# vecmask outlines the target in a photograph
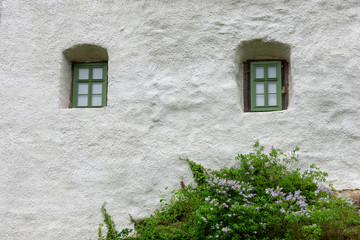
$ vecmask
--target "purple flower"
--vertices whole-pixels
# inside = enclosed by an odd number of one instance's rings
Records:
[[[225,233],[230,231],[231,229],[225,227],[221,229],[223,230],[221,231],[225,232]]]
[[[295,190],[295,196],[298,196],[302,191],[301,190],[297,190],[296,192]]]
[[[275,192],[272,192],[271,194],[273,198],[276,198],[279,194]]]
[[[255,168],[251,165],[249,168],[249,171],[253,171],[254,169]]]
[[[289,193],[287,197],[286,198],[287,201],[290,201],[292,198],[293,197],[292,193]]]
[[[334,192],[327,187],[321,184],[320,183],[320,187],[319,185],[318,188],[315,193],[315,196],[317,196],[319,192],[324,191],[324,192],[332,194]]]
[[[311,168],[309,169],[308,169],[304,172],[307,173],[313,173],[317,171],[316,169]]]
[[[264,223],[260,222],[260,226],[261,224],[263,228],[266,229],[266,223]]]

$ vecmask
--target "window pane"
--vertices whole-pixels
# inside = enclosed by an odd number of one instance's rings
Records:
[[[276,92],[277,88],[276,90],[276,84],[278,83],[274,82],[268,82],[268,93],[276,93],[277,91]]]
[[[264,102],[264,95],[256,95],[256,106],[264,106],[265,105]]]
[[[84,80],[89,79],[89,69],[87,68],[79,68],[79,74],[78,79],[80,80]]]
[[[93,83],[92,86],[92,94],[102,94],[102,88],[103,84],[101,83]]]
[[[88,94],[88,83],[79,83],[78,86],[78,94]]]
[[[264,92],[264,82],[256,82],[256,94],[263,94]]]
[[[257,79],[262,78],[264,78],[264,67],[256,67],[256,77]]]
[[[268,69],[268,78],[276,78],[276,66],[269,66]]]
[[[79,106],[88,106],[88,95],[78,95],[77,104]]]
[[[277,104],[277,95],[275,94],[269,94],[268,97],[268,105],[271,106],[276,106]]]
[[[103,79],[103,68],[93,68],[92,71],[92,79]]]
[[[102,95],[92,95],[92,101],[91,106],[102,106]]]

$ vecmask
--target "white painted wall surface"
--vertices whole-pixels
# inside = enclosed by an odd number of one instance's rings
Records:
[[[119,228],[131,226],[127,213],[137,218],[147,216],[155,209],[165,187],[178,188],[182,176],[187,184],[192,181],[190,170],[178,157],[185,156],[208,167],[218,168],[235,164],[235,154],[249,152],[254,141],[258,139],[269,148],[273,145],[290,151],[298,144],[304,168],[313,162],[329,173],[329,181],[337,188],[360,187],[360,39],[359,0],[314,0],[304,1],[200,0],[196,1],[156,0],[93,0],[2,0],[0,13],[0,213],[0,239],[97,239],[97,225],[102,221],[100,210],[101,204],[105,201]],[[288,110],[276,112],[244,113],[242,103],[242,70],[237,60],[239,43],[253,39],[282,42],[291,46],[291,96]],[[108,49],[108,106],[100,109],[81,109],[67,108],[68,93],[65,84],[71,82],[69,65],[62,52],[75,45],[85,43],[98,45]]]

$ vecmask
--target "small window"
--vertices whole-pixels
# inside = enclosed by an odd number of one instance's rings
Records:
[[[93,108],[102,107],[106,106],[107,94],[107,63],[74,63],[73,68],[73,89],[72,106],[75,108]]]
[[[288,98],[287,90],[288,86],[287,74],[288,70],[288,65],[286,61],[268,60],[270,61],[248,61],[244,63],[244,107],[245,111],[250,111],[254,112],[261,111],[273,111],[282,110],[287,108]]]

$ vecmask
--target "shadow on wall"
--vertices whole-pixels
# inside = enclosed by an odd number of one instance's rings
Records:
[[[67,49],[63,51],[61,70],[60,89],[60,94],[59,92],[60,100],[60,108],[67,108],[71,107],[72,79],[72,66],[74,62],[82,63],[99,62],[108,62],[108,53],[107,49],[103,48],[103,47],[91,44],[79,44]]]
[[[289,64],[291,66],[290,58],[291,54],[291,49],[290,45],[284,43],[273,41],[265,41],[261,39],[253,39],[255,40],[243,41],[237,46],[235,58],[236,74],[236,80],[238,87],[240,99],[239,99],[243,112],[244,110],[244,72],[243,65],[245,61],[252,60],[286,60]],[[289,91],[291,94],[291,78],[289,75],[290,82],[289,87],[290,87]],[[290,76],[291,71],[289,71]]]

